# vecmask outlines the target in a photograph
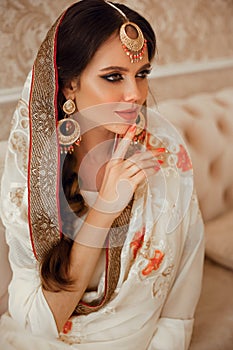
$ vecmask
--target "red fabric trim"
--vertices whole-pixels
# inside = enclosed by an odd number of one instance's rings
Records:
[[[30,236],[31,243],[34,255],[37,260],[38,260],[34,243],[33,239],[31,221],[31,216],[30,214],[31,210],[30,193],[31,189],[30,182],[30,173],[31,163],[32,143],[32,136],[31,138],[32,132],[32,124],[31,105],[32,94],[34,82],[34,68],[33,66],[32,72],[32,76],[30,93],[29,104],[29,127],[30,133],[29,142],[29,146],[28,165],[28,180],[27,178],[28,184],[28,220]]]
[[[58,121],[58,115],[57,100],[59,87],[58,82],[58,73],[56,61],[57,49],[57,43],[58,29],[63,19],[66,12],[65,12],[61,18],[55,34],[54,43],[54,55],[53,60],[54,68],[55,82],[56,86],[55,90],[54,101],[55,111],[56,125],[57,127]],[[58,159],[57,168],[57,177],[56,181],[57,185],[56,196],[57,207],[58,217],[59,224],[60,238],[62,237],[62,225],[60,211],[59,189],[60,187],[60,150],[58,138],[57,128],[56,127],[57,145],[57,155]]]

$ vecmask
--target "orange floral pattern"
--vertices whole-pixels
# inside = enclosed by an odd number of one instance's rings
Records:
[[[178,154],[177,154],[178,156],[177,167],[181,169],[182,169],[183,172],[187,171],[191,169],[192,169],[192,164],[189,156],[186,150],[183,145],[180,145],[180,150]]]
[[[153,270],[157,270],[160,266],[162,262],[164,257],[164,253],[161,251],[156,249],[154,252],[154,257],[149,259],[149,262],[147,266],[142,270],[142,274],[145,276],[149,275]]]
[[[130,244],[130,247],[133,254],[133,258],[135,259],[138,251],[142,246],[144,240],[145,232],[145,227],[143,227],[141,231],[136,232],[132,241]]]

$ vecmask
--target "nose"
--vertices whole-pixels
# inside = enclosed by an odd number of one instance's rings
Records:
[[[124,97],[124,101],[127,102],[139,103],[139,102],[141,98],[141,92],[139,88],[136,80],[135,79],[131,79],[133,80],[128,81],[126,85],[125,84]]]

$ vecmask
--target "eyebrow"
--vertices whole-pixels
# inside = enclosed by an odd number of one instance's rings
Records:
[[[101,72],[105,71],[114,70],[126,72],[130,71],[129,70],[129,69],[124,67],[118,66],[109,66],[100,70]],[[146,63],[148,64],[143,65],[138,71],[145,69],[149,69],[147,68],[151,69],[152,68],[150,63]]]

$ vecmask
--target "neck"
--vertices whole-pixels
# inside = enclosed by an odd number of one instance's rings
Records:
[[[92,159],[94,154],[94,159],[98,158],[102,156],[106,156],[107,154],[111,153],[114,142],[115,134],[101,127],[97,127],[95,128],[90,130],[83,134],[80,146],[75,148],[75,155],[77,159],[81,157],[89,155],[89,158]]]
[[[94,149],[98,149],[100,146],[103,153],[103,155],[109,153],[113,145],[114,137],[115,139],[115,134],[101,127],[97,127],[88,131],[84,134],[82,136],[82,140],[80,146],[81,147],[76,148],[76,154],[78,157],[83,154],[83,155],[92,154]],[[97,150],[96,152],[93,153],[97,153]]]
[[[103,177],[106,163],[110,160],[114,146],[115,134],[101,127],[97,127],[99,128],[92,129],[84,134],[82,137],[81,143],[79,147],[75,147],[74,155],[76,159],[75,164],[75,172],[78,173],[83,185],[83,189],[95,190],[99,188],[102,182]]]

